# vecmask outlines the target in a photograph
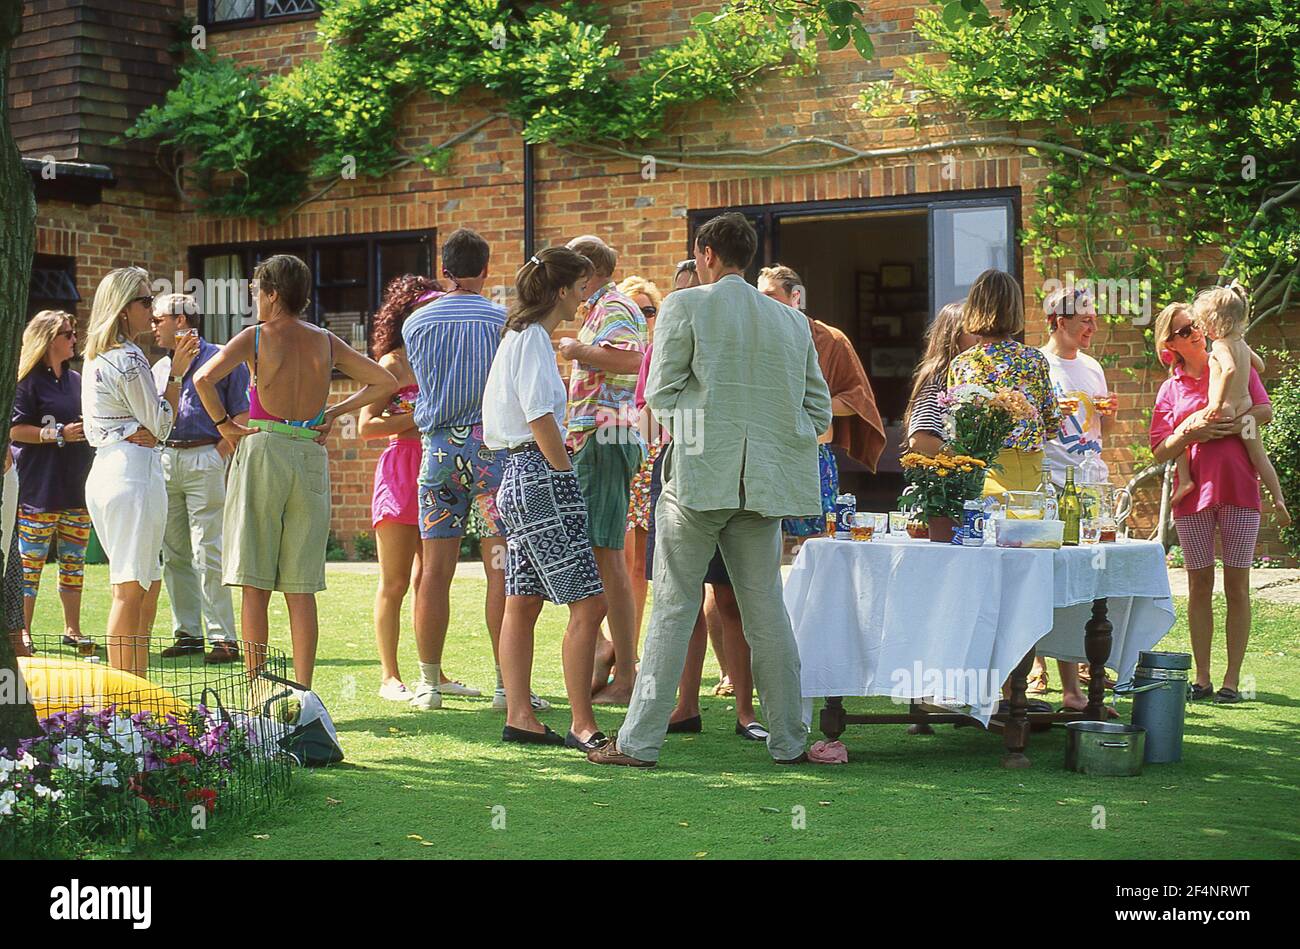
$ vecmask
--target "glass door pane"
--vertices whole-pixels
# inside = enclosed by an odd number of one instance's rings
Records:
[[[200,263],[203,285],[202,298],[199,302],[203,316],[203,336],[212,343],[222,344],[227,342],[243,327],[245,315],[251,317],[251,304],[247,296],[248,292],[242,254],[229,253],[203,257]]]
[[[1012,203],[1005,198],[965,204],[937,204],[931,207],[931,297],[930,318],[945,304],[963,300],[975,278],[986,269],[1002,270],[1015,275],[1012,214]]]

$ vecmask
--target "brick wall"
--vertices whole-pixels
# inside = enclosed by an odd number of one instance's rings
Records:
[[[1020,189],[1022,221],[1029,216],[1044,169],[1039,159],[1002,147],[952,151],[952,176],[941,175],[947,153],[933,152],[866,162],[832,170],[757,174],[719,170],[676,170],[660,162],[654,180],[643,180],[638,160],[541,145],[535,155],[537,246],[547,246],[586,232],[599,234],[620,252],[619,276],[638,272],[665,287],[688,245],[688,211],[729,206],[929,194],[985,188]],[[126,242],[89,219],[81,287],[108,266],[148,257],[151,267],[174,269],[190,245],[433,228],[444,235],[459,225],[473,226],[493,245],[490,287],[507,288],[523,255],[523,150],[521,137],[490,96],[479,93],[449,103],[417,94],[402,109],[397,136],[403,149],[415,149],[446,140],[486,117],[490,122],[455,149],[451,170],[440,177],[415,164],[382,179],[344,181],[272,227],[250,221],[202,218],[188,210],[142,206],[134,227],[149,232]],[[865,83],[887,77],[921,46],[911,29],[915,2],[878,0],[869,6],[878,23],[876,60],[865,62],[851,50],[823,54],[817,74],[797,79],[772,79],[731,106],[703,105],[679,115],[661,139],[637,147],[637,152],[670,159],[677,153],[724,147],[759,148],[806,136],[828,137],[860,149],[933,143],[987,133],[1034,135],[1034,128],[970,122],[957,115],[927,116],[918,130],[896,118],[870,119],[852,107]],[[1127,444],[1145,440],[1145,422],[1135,407],[1149,407],[1164,376],[1141,365],[1141,330],[1124,324],[1100,332],[1094,352],[1112,365],[1107,374],[1127,405],[1107,455],[1117,479],[1132,473]],[[209,33],[209,47],[269,71],[281,71],[319,50],[312,20]],[[693,16],[716,3],[646,1],[608,4],[615,35],[629,61],[682,36]],[[341,428],[330,438],[336,531],[344,538],[369,527],[369,494],[374,462],[381,447],[345,438]],[[1061,259],[1048,274],[1037,272],[1028,253],[1021,256],[1028,312],[1033,313],[1042,280],[1084,270],[1079,260]],[[1300,346],[1300,323],[1292,313],[1282,329],[1268,328],[1259,337]],[[116,194],[109,227],[127,227],[130,195]],[[1045,339],[1043,323],[1031,316],[1026,341],[1039,346]],[[1128,103],[1124,114],[1155,118],[1142,103]],[[826,152],[806,151],[789,156],[804,161],[827,158]],[[1157,251],[1165,248],[1160,235],[1148,235]],[[43,208],[43,231],[54,223]],[[79,230],[75,218],[64,230]]]

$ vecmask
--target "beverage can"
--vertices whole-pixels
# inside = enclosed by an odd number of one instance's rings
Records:
[[[856,497],[848,493],[841,493],[834,499],[834,512],[836,516],[836,533],[847,534],[852,523],[853,516],[856,512]]]
[[[982,504],[975,500],[968,500],[963,507],[963,517],[961,529],[962,543],[967,546],[982,546],[984,542],[984,523],[985,517]]]

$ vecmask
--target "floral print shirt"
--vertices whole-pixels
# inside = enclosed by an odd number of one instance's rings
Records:
[[[1038,413],[1038,417],[1018,422],[1003,447],[1025,451],[1041,451],[1045,444],[1045,433],[1055,434],[1061,426],[1060,411],[1051,381],[1049,363],[1041,351],[1012,340],[1003,340],[998,342],[978,345],[958,355],[949,366],[948,383],[950,388],[963,384],[981,385],[994,390],[1009,388],[1019,389]]]

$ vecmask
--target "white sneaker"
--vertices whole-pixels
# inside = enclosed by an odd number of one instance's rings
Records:
[[[452,681],[440,683],[439,690],[446,695],[465,697],[479,697],[483,694],[480,690],[470,687],[459,681]]]
[[[493,710],[507,710],[507,703],[506,694],[504,689],[496,689],[493,696],[492,705]],[[530,693],[530,703],[534,712],[540,712],[545,711],[551,708],[550,702],[538,696],[534,693]]]
[[[381,686],[378,692],[380,698],[390,701],[410,701],[413,694],[403,682],[388,682]]]
[[[409,701],[412,707],[419,710],[433,710],[441,708],[442,700],[442,693],[438,688],[422,681],[417,686],[413,695]]]

